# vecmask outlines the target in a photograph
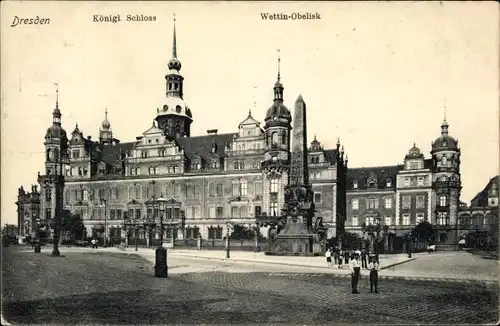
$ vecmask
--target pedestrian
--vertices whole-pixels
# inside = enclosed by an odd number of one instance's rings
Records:
[[[338,259],[338,268],[341,269],[342,269],[342,265],[344,257],[343,256],[344,254],[342,250],[340,248]]]
[[[380,270],[380,266],[377,257],[373,256],[370,257],[370,263],[369,261],[368,267],[370,271],[370,293],[379,293],[378,290],[378,271]],[[375,291],[372,290],[376,289],[375,290]]]
[[[347,265],[349,264],[349,260],[350,256],[349,252],[345,252],[344,257],[345,264]]]
[[[367,256],[366,249],[362,249],[361,254],[361,260],[362,268],[367,268]]]
[[[352,259],[350,263],[351,273],[351,281],[352,293],[354,294],[358,294],[359,292],[357,289],[358,282],[360,277],[360,270],[361,268],[358,254],[354,254],[354,259]]]
[[[98,248],[97,247],[97,241],[94,237],[91,241],[92,247],[94,249]]]
[[[328,248],[325,254],[327,265],[327,267],[332,267],[332,261],[331,257],[332,251],[331,253],[331,248]]]
[[[339,253],[337,248],[335,248],[333,253],[334,259],[334,263],[337,267],[338,265],[338,261]]]

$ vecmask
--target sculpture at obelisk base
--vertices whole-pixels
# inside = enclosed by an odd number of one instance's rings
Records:
[[[289,184],[285,186],[284,199],[283,218],[286,218],[286,223],[272,244],[271,251],[266,254],[279,255],[313,255],[321,253],[321,246],[319,242],[319,237],[315,230],[313,223],[315,208],[313,200],[314,193],[308,179],[309,177],[307,155],[306,105],[300,95],[295,104],[294,116],[293,121],[292,146],[290,168]]]

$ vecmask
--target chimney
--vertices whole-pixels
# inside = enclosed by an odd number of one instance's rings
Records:
[[[209,129],[208,131],[207,129],[207,134],[211,135],[209,134],[214,134],[216,135],[218,131],[218,129]]]
[[[138,141],[139,141],[144,137],[142,136],[137,136],[136,139]]]
[[[91,140],[91,135],[88,135],[87,138],[89,140]]]

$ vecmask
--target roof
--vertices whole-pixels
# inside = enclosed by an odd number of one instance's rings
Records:
[[[392,165],[390,166],[367,167],[353,168],[349,168],[347,175],[347,190],[362,190],[367,189],[367,184],[370,178],[375,177],[377,186],[377,189],[394,189],[396,185],[396,176],[399,171],[404,167],[400,165]],[[389,178],[391,181],[391,186],[387,187],[386,180]],[[353,180],[358,182],[357,188],[353,188]]]
[[[232,142],[233,137],[238,134],[232,133],[228,133],[226,134],[213,134],[200,136],[179,138],[178,141],[182,147],[186,156],[190,158],[195,155],[197,155],[204,160],[208,160],[211,154],[212,145],[215,143],[218,146],[215,153],[222,157],[225,155],[226,144]]]
[[[497,184],[497,188],[498,190],[498,185],[500,181],[500,175],[498,175],[494,177],[490,179],[490,180],[484,189],[477,194],[476,195],[471,201],[471,207],[484,207],[488,206],[488,193],[493,184],[495,183]]]
[[[337,157],[337,150],[335,149],[331,149],[327,150],[323,150],[323,153],[326,161],[327,161],[332,165],[336,163]]]
[[[123,143],[118,143],[114,145],[111,144],[103,146],[101,151],[102,157],[102,161],[106,163],[114,166],[120,163],[120,153],[122,152],[124,153],[129,151],[132,150],[136,143],[137,142],[127,142]]]

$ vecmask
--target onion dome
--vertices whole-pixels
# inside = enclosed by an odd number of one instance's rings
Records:
[[[176,40],[175,17],[174,15],[174,19],[173,38],[172,57],[168,63],[168,68],[171,70],[181,71],[180,70],[182,66],[181,63],[178,59],[177,57]]]
[[[105,129],[109,129],[110,127],[110,123],[107,116],[108,113],[106,108],[105,110],[105,118],[102,123],[102,128]]]
[[[435,139],[435,140],[432,144],[432,150],[433,152],[437,151],[450,150],[458,150],[458,141],[456,140],[448,134],[448,128],[449,126],[445,118],[441,126],[441,136]]]
[[[265,120],[279,118],[289,119],[291,118],[291,114],[287,107],[281,102],[274,102],[270,108],[267,111],[266,115]]]
[[[53,124],[47,129],[46,133],[45,138],[57,138],[61,139],[66,137],[66,132],[61,126],[61,117],[62,115],[58,105],[58,90],[57,93],[56,106],[52,114],[53,116]]]

